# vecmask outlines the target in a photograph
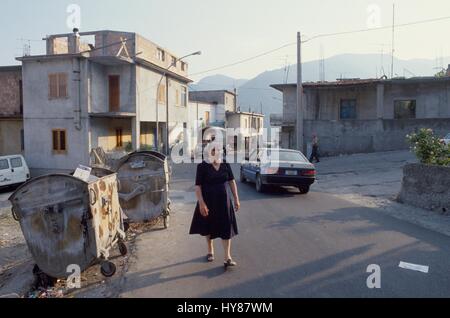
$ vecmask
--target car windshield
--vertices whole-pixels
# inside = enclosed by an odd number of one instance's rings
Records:
[[[275,151],[267,150],[267,154],[272,160],[277,159],[279,160],[277,161],[297,162],[306,162],[306,160],[302,154],[298,152],[286,151]],[[264,153],[260,154],[263,155],[263,154]]]

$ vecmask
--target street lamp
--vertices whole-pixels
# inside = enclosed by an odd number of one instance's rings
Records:
[[[169,155],[169,104],[168,83],[167,72],[180,61],[188,57],[196,55],[200,55],[203,53],[200,51],[196,51],[196,52],[189,54],[177,59],[170,64],[164,71],[160,79],[157,87],[156,110],[156,145],[158,152],[159,150],[159,95],[160,87],[163,79],[166,77],[166,96],[165,101],[166,99],[166,154]]]

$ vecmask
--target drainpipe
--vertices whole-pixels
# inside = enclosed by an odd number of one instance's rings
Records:
[[[74,115],[74,124],[76,129],[80,131],[82,129],[81,120],[81,70],[81,58],[77,57],[78,70],[77,70],[73,72],[78,74],[78,79],[74,80],[79,83],[78,84],[78,96],[77,105],[75,106]]]

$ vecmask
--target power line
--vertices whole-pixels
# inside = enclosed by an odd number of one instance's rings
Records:
[[[296,44],[295,42],[293,43],[289,43],[275,49],[270,50],[252,57],[242,60],[232,63],[218,67],[207,70],[200,72],[192,74],[190,74],[190,76],[194,76],[202,74],[207,73],[225,68],[226,68],[240,64],[250,61],[263,56],[268,55],[272,53],[293,45]]]
[[[360,33],[380,30],[391,29],[392,29],[392,25],[387,26],[377,27],[372,28],[360,29],[349,31],[330,33],[320,34],[312,37],[301,42],[304,43],[320,38],[342,35]],[[450,19],[450,16],[445,16],[447,17],[443,17],[437,18],[424,20],[407,23],[394,25],[396,28],[409,26],[428,23],[433,22],[441,21]]]
[[[228,64],[210,69],[188,75],[193,76],[199,75],[226,68],[245,63],[258,58],[268,55],[272,53],[280,50],[287,47],[292,46],[297,44],[296,42],[292,42],[254,56]],[[302,43],[306,43],[320,38],[351,34],[375,31],[388,29],[392,28],[391,24],[390,26],[386,26],[364,29],[359,29],[348,31],[329,33],[319,34],[302,41]],[[450,16],[446,16],[444,17],[436,18],[412,22],[401,24],[396,25],[396,28],[398,28],[415,25],[446,20],[450,20]]]

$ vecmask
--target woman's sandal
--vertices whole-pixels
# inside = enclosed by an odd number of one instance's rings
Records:
[[[237,265],[238,264],[231,259],[228,259],[225,263],[224,261],[224,266],[226,270],[229,267],[236,267]]]
[[[214,255],[212,254],[208,254],[206,258],[207,260],[207,262],[213,262],[214,260]]]

